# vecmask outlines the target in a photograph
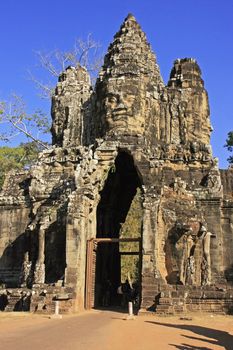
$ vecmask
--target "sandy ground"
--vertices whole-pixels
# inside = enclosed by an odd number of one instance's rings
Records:
[[[135,320],[125,320],[125,315],[120,313],[107,311],[92,311],[70,316],[63,316],[62,320],[56,319],[50,319],[46,316],[36,315],[24,313],[0,313],[0,350],[77,350],[100,350],[125,350],[139,350],[188,349],[205,350],[222,349],[233,350],[233,316],[192,315],[192,320],[182,320],[178,317],[137,316]]]

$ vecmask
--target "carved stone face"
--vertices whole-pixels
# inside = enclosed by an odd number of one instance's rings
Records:
[[[103,103],[104,114],[106,119],[107,125],[107,129],[112,133],[131,134],[142,134],[144,130],[145,124],[145,98],[142,97],[144,93],[140,86],[138,80],[135,85],[131,80],[127,81],[126,79],[124,80],[116,79],[108,82],[104,98]]]

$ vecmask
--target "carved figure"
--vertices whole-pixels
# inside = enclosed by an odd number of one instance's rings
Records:
[[[211,171],[208,175],[206,185],[210,192],[213,193],[217,193],[221,191],[222,189],[222,187],[221,180],[219,172],[214,170],[215,171]]]
[[[210,248],[210,241],[213,234],[207,230],[207,229],[203,224],[200,230],[202,234],[201,235],[203,251],[203,258],[201,268],[201,284],[203,285],[207,285],[211,284],[211,267]]]
[[[184,194],[186,191],[187,183],[184,181],[179,177],[175,178],[175,179],[173,187],[174,185],[174,191],[178,192],[176,193]]]
[[[32,281],[31,280],[31,269],[32,263],[29,259],[29,254],[27,251],[24,256],[24,260],[22,266],[20,274],[20,285],[23,287],[30,285]]]
[[[189,231],[185,233],[183,241],[184,243],[184,250],[181,264],[180,273],[180,281],[185,285],[190,285],[194,284],[195,263],[194,254],[196,243],[195,234],[194,236],[193,231],[191,227],[190,227]]]
[[[210,247],[211,237],[215,236],[206,228],[206,224],[197,221],[189,224],[180,223],[176,223],[175,228],[170,237],[170,249],[169,254],[173,254],[173,267],[178,266],[178,281],[184,285],[193,285],[197,284],[197,281],[201,281],[201,285],[211,285],[211,266]],[[201,267],[200,276],[198,272],[200,270],[197,268],[200,263]]]

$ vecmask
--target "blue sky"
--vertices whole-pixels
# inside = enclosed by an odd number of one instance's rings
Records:
[[[222,168],[227,167],[227,151],[223,147],[228,131],[233,130],[233,32],[233,0],[127,0],[110,1],[102,0],[94,1],[62,0],[23,0],[19,1],[15,0],[2,1],[0,5],[1,20],[0,25],[0,41],[1,45],[0,54],[0,99],[6,98],[13,92],[22,95],[28,106],[28,111],[41,107],[49,110],[49,104],[37,98],[37,92],[33,85],[27,78],[27,70],[36,71],[37,60],[33,51],[38,50],[50,51],[56,48],[67,50],[72,47],[75,38],[80,37],[85,38],[91,32],[94,39],[101,43],[103,52],[106,52],[108,44],[112,41],[114,35],[129,12],[134,14],[144,31],[156,55],[164,81],[167,82],[173,61],[177,58],[188,57],[196,58],[201,68],[202,73],[209,96],[211,115],[211,120],[214,130],[211,143],[213,147],[214,155],[218,157]]]

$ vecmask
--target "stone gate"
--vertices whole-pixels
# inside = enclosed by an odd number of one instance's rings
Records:
[[[112,287],[112,299],[121,280],[120,252],[119,243],[136,193],[140,189],[141,213],[138,217],[140,252],[139,274],[140,310],[154,310],[158,313],[174,313],[187,311],[232,312],[233,301],[233,170],[219,170],[217,159],[213,157],[210,143],[211,125],[208,98],[197,62],[191,58],[177,59],[172,67],[168,84],[164,84],[156,59],[140,26],[132,15],[128,15],[110,45],[94,89],[91,87],[89,73],[81,66],[67,68],[60,76],[52,101],[52,146],[40,154],[37,163],[28,171],[8,174],[0,195],[0,310],[25,310],[51,312],[54,306],[54,300],[59,300],[62,313],[84,309],[87,268],[87,242],[93,239],[114,239],[119,244],[103,246],[99,257],[101,261],[93,293],[108,279]]]

